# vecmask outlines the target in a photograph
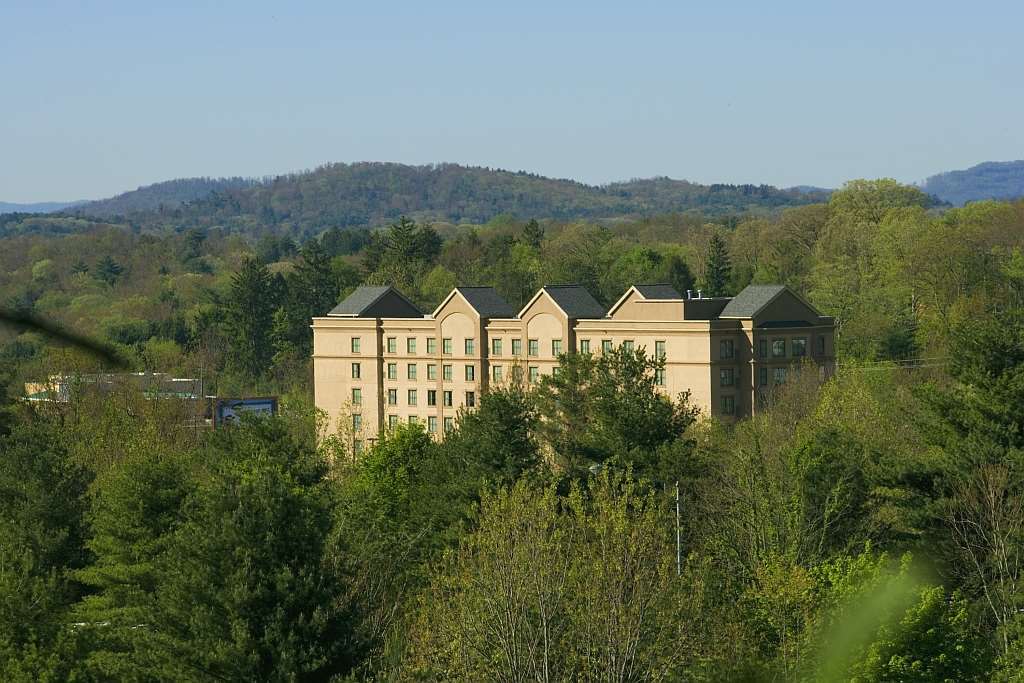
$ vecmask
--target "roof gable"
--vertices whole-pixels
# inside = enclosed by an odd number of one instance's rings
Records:
[[[681,294],[671,285],[666,283],[661,283],[657,284],[642,284],[634,285],[634,287],[646,300],[679,300],[683,298]]]
[[[523,308],[519,314],[519,318],[529,309],[540,296],[547,295],[564,314],[570,319],[592,319],[605,317],[605,309],[586,289],[579,285],[546,285],[539,290]]]
[[[479,287],[457,287],[456,291],[477,311],[481,318],[512,318],[517,314],[509,303],[500,296],[495,288],[487,286]]]
[[[395,317],[422,318],[424,313],[396,289],[390,286],[359,286],[344,300],[328,313],[328,316],[359,317]]]
[[[777,301],[781,302],[783,297],[790,301],[795,302],[813,318],[819,318],[820,314],[813,306],[785,285],[750,285],[743,290],[727,304],[718,317],[723,318],[733,318],[752,319],[764,312]]]

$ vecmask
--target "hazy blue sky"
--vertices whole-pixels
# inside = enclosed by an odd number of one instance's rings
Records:
[[[173,177],[271,174],[309,168],[331,161],[461,162],[597,182],[660,175],[704,181],[837,185],[850,178],[889,176],[908,181],[986,160],[1024,159],[1024,2],[828,2],[523,2],[165,2],[62,2],[0,0],[0,201],[33,201],[96,198]]]

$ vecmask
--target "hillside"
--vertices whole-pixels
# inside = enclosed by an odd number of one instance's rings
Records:
[[[822,201],[825,197],[763,185],[703,185],[661,177],[595,186],[568,180],[548,178],[534,174],[448,164],[418,166],[366,162],[327,165],[312,171],[281,176],[263,181],[192,179],[162,183],[79,208],[74,213],[80,216],[129,218],[134,227],[151,230],[221,227],[243,233],[278,232],[305,238],[331,227],[360,227],[384,225],[403,215],[425,220],[458,223],[483,223],[501,214],[566,220],[679,212],[718,216],[728,214],[771,213],[780,208]]]
[[[48,202],[26,203],[20,203],[0,202],[0,214],[7,214],[20,213],[29,214],[50,213],[64,210],[83,203],[84,202]]]
[[[1003,162],[985,162],[965,170],[950,171],[929,177],[922,185],[922,190],[960,207],[970,201],[990,199],[1012,199],[1024,196],[1024,160]]]

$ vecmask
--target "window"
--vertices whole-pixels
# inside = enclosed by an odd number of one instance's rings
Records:
[[[352,405],[361,405],[362,397],[361,388],[353,388],[351,394],[352,392],[351,401]]]
[[[634,349],[634,340],[625,340],[622,342],[622,346],[625,351],[632,352]]]
[[[397,363],[387,363],[387,379],[392,380],[396,380],[398,375],[397,370]]]
[[[519,365],[512,365],[511,370],[513,381],[520,382],[522,381],[522,374],[523,368]]]
[[[735,415],[735,398],[732,396],[723,396],[721,399],[721,410],[722,414],[727,415]]]
[[[609,353],[613,350],[613,345],[611,340],[602,340],[601,345],[602,353]]]
[[[397,389],[389,389],[387,393],[388,405],[397,405]]]
[[[817,338],[818,352],[819,356],[825,355],[826,340],[824,335],[819,335]]]
[[[407,392],[407,402],[409,406],[416,406],[418,401],[417,390],[415,389],[409,389]]]
[[[444,430],[445,434],[451,433],[454,429],[454,419],[451,417],[445,417],[443,420]]]
[[[437,380],[437,364],[427,364],[427,380]]]
[[[353,452],[356,456],[363,452],[363,443],[361,439],[355,439],[353,442]]]
[[[734,341],[729,339],[720,341],[720,359],[733,359],[735,354]]]
[[[388,425],[389,429],[397,429],[399,422],[399,417],[396,415],[388,415]]]
[[[352,426],[353,430],[358,432],[361,428],[362,424],[362,418],[361,414],[352,414]]]
[[[655,341],[655,359],[666,359],[666,341]]]
[[[562,354],[562,339],[556,339],[551,341],[552,356],[556,358]]]
[[[351,337],[351,353],[361,353],[361,337]]]
[[[428,337],[426,340],[426,350],[428,354],[436,354],[436,338]]]
[[[499,357],[502,353],[502,338],[496,338],[491,340],[491,354]]]
[[[785,383],[786,379],[786,368],[773,368],[773,374],[774,384],[780,385]]]
[[[758,343],[759,353],[759,357],[763,359],[768,357],[768,343],[766,339],[760,339]]]
[[[386,341],[387,349],[387,353],[397,353],[397,338],[393,337],[388,337]]]
[[[590,353],[590,339],[581,339],[579,344],[581,353]]]
[[[445,355],[452,355],[452,338],[442,338],[442,353]]]
[[[437,390],[427,390],[427,406],[436,406],[437,402]]]
[[[475,340],[471,338],[464,339],[464,345],[465,355],[474,355],[475,351]]]
[[[528,342],[528,356],[533,357],[537,357],[539,354],[539,341],[536,339],[529,339]]]
[[[792,348],[792,355],[795,357],[802,357],[806,356],[807,346],[807,337],[793,338],[791,342]]]
[[[758,380],[759,386],[767,386],[768,382],[768,368],[764,367],[758,368]]]
[[[512,356],[516,357],[521,356],[521,351],[522,339],[512,339]]]
[[[417,380],[417,364],[411,363],[407,365],[407,379],[412,380]]]
[[[415,354],[417,349],[417,341],[415,337],[410,337],[406,339],[407,353],[410,354]]]
[[[444,364],[442,367],[444,381],[452,381],[453,377],[453,366],[450,364]]]
[[[351,364],[351,375],[353,379],[361,379],[361,366],[359,362],[355,362]]]
[[[416,425],[418,423],[418,419],[416,415],[411,415],[409,416],[408,417],[408,423],[411,427],[412,426]]]
[[[655,369],[654,376],[655,385],[660,386],[665,386],[665,371],[662,367],[657,369]]]
[[[773,339],[772,342],[772,357],[785,357],[785,339]]]
[[[443,391],[443,405],[446,407],[452,407],[453,403],[452,391]]]
[[[465,405],[468,407],[475,407],[475,392],[471,391],[467,391],[465,395]]]
[[[503,366],[499,365],[493,365],[492,368],[492,380],[495,382],[501,382],[503,378]]]
[[[722,368],[720,371],[720,386],[725,387],[729,387],[733,386],[735,382],[734,369],[730,368]]]
[[[539,368],[536,366],[530,366],[528,370],[528,376],[529,382],[534,383],[538,381],[539,377]]]
[[[475,381],[475,366],[471,364],[466,365],[464,370],[465,374],[465,380],[470,382]]]
[[[427,429],[428,433],[433,434],[437,433],[437,418],[434,416],[428,416],[427,421]]]
[[[559,376],[561,368],[557,365],[552,367],[552,376],[555,377]]]

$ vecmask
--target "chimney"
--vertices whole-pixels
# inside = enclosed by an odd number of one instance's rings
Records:
[[[698,289],[697,292],[697,299],[701,299],[703,298],[701,289]]]

